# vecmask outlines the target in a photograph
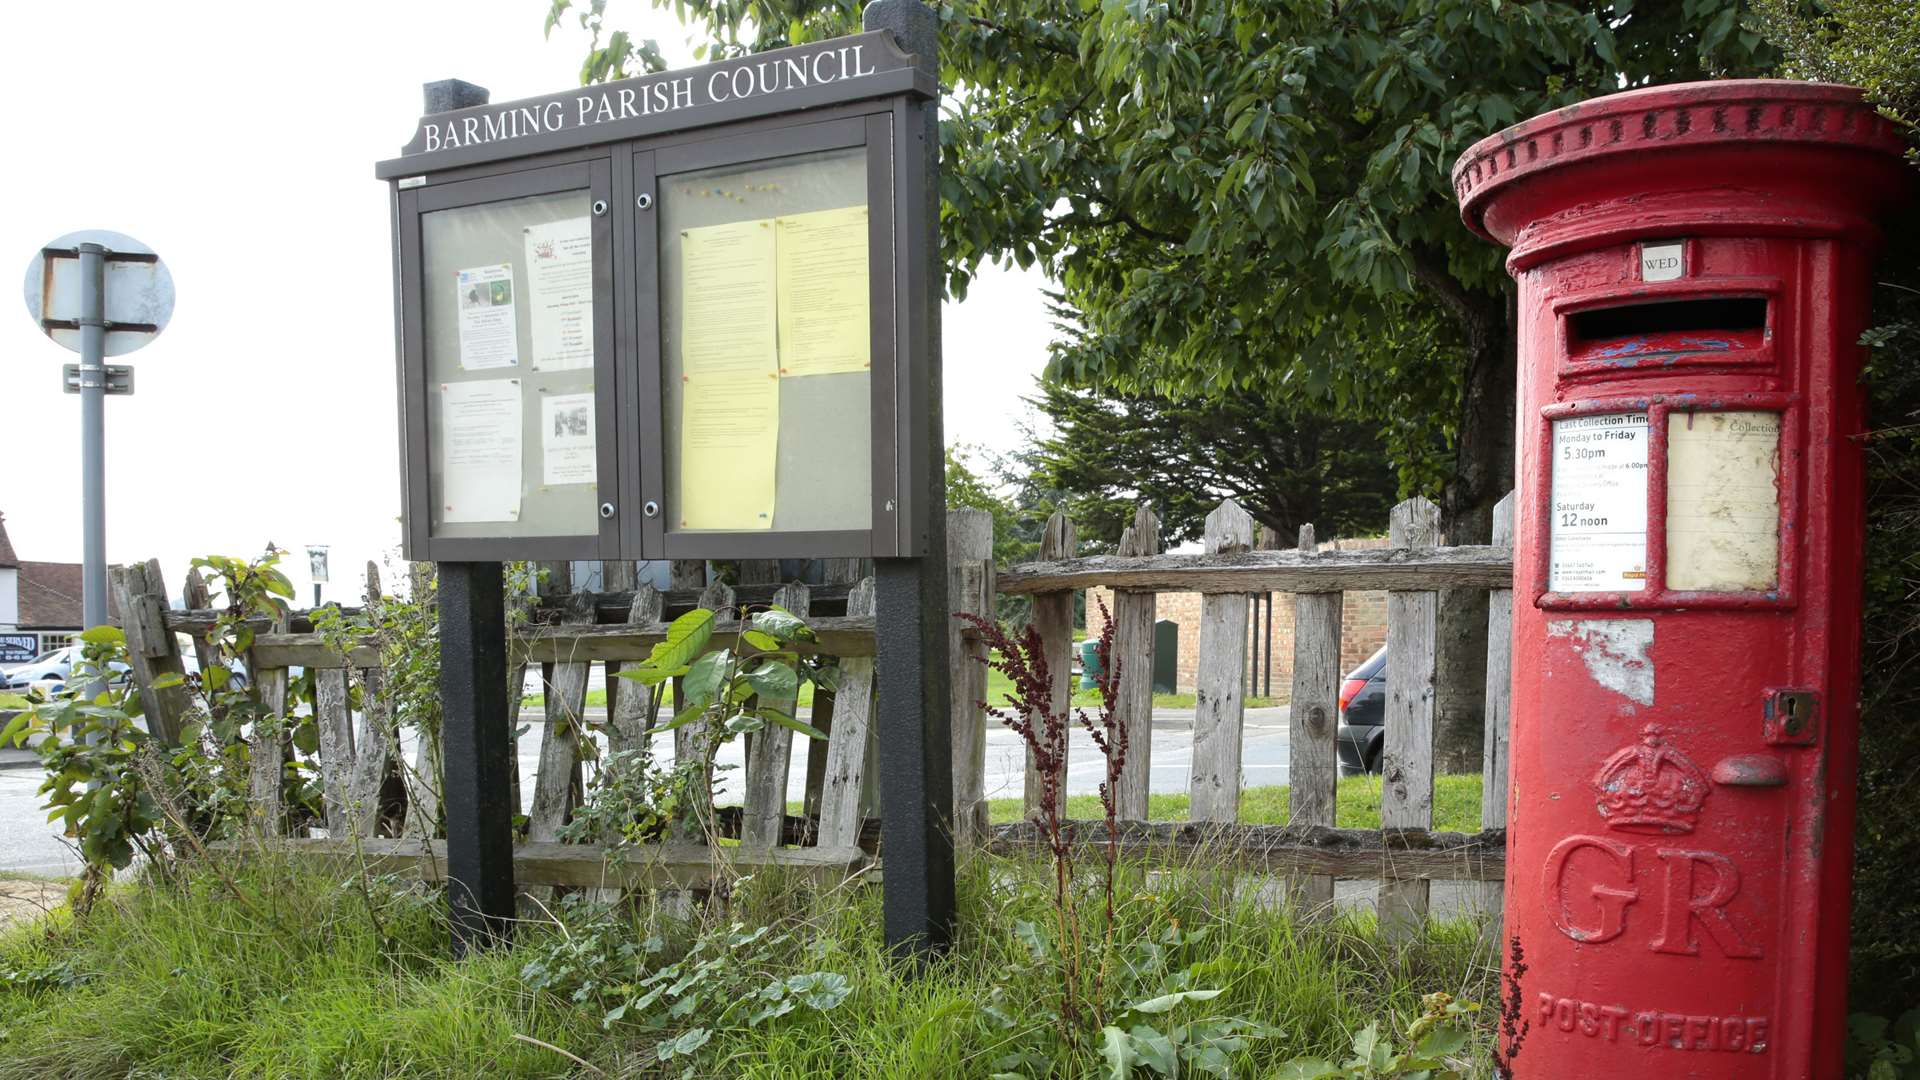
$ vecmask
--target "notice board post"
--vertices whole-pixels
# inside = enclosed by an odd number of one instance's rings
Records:
[[[504,561],[873,558],[875,573],[887,941],[902,953],[941,948],[952,938],[953,888],[940,356],[936,16],[918,0],[881,0],[867,9],[865,32],[496,105],[479,87],[453,80],[428,86],[428,108],[400,156],[375,166],[392,194],[405,557],[441,567],[449,866],[459,947],[504,933],[511,910],[511,736],[506,732],[499,568]]]
[[[918,557],[876,559],[876,672],[879,690],[882,839],[887,865],[883,903],[886,940],[895,951],[939,950],[951,944],[955,901],[952,807],[947,590],[940,328],[942,266],[937,222],[939,149],[937,101],[926,101],[896,114],[897,159],[918,178],[901,192],[898,227],[903,251],[919,253],[902,264],[904,301],[921,315],[903,363],[910,403],[922,419],[914,444],[903,448],[912,481],[905,506],[907,527],[920,537]],[[874,0],[864,11],[864,29],[890,31],[931,77],[937,75],[938,16],[918,0]]]

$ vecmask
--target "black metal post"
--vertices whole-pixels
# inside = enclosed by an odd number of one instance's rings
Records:
[[[437,564],[441,663],[443,795],[447,823],[448,893],[452,924],[452,942],[455,958],[502,940],[509,934],[514,908],[511,787],[509,770],[516,767],[507,716],[507,675],[503,567],[498,561]]]
[[[948,619],[941,398],[940,303],[943,277],[937,221],[939,202],[938,102],[922,102],[906,126],[896,152],[902,160],[918,157],[925,183],[904,194],[900,219],[913,234],[900,236],[897,249],[921,261],[906,267],[907,304],[922,317],[905,344],[901,366],[908,406],[924,418],[914,445],[900,447],[907,475],[901,530],[919,557],[876,559],[876,672],[879,706],[878,734],[885,875],[883,910],[885,940],[896,953],[922,955],[945,950],[952,942],[955,905],[949,686]],[[938,16],[918,0],[875,0],[864,9],[864,29],[890,31],[901,48],[937,79]]]

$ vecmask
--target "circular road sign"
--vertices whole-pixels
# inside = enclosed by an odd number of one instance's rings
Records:
[[[83,230],[61,236],[34,253],[25,275],[24,294],[29,314],[49,337],[69,350],[80,352],[81,278],[78,245],[90,243],[106,248],[104,271],[105,356],[118,356],[133,352],[154,339],[164,329],[174,309],[175,293],[171,274],[151,248],[123,234],[105,230]]]

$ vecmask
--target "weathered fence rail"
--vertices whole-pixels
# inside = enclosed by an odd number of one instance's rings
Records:
[[[1203,553],[1162,554],[1157,519],[1142,507],[1112,555],[1075,557],[1074,524],[1061,514],[1048,521],[1038,562],[996,569],[990,515],[954,510],[949,521],[949,595],[953,609],[991,614],[997,593],[1028,595],[1055,677],[1055,708],[1070,701],[1076,590],[1112,589],[1121,719],[1132,747],[1118,786],[1119,844],[1132,856],[1171,863],[1200,859],[1287,877],[1299,900],[1315,908],[1331,902],[1335,877],[1378,880],[1381,918],[1398,931],[1425,917],[1431,880],[1480,883],[1482,903],[1498,908],[1504,851],[1512,521],[1510,499],[1500,505],[1494,546],[1440,546],[1437,509],[1417,498],[1393,508],[1389,549],[1321,550],[1312,525],[1302,528],[1296,550],[1255,550],[1252,517],[1229,500],[1208,517]],[[517,602],[527,621],[510,643],[516,715],[523,672],[540,664],[544,696],[538,768],[527,798],[528,838],[516,847],[515,876],[522,885],[621,888],[695,886],[726,864],[741,872],[776,866],[837,880],[873,870],[879,800],[875,761],[873,581],[779,582],[773,564],[741,564],[738,584],[707,583],[704,564],[675,564],[671,589],[638,585],[632,564],[606,564],[606,591],[569,594],[570,566],[548,563],[542,590]],[[818,640],[805,648],[842,659],[837,693],[816,693],[811,720],[829,739],[807,742],[804,790],[789,791],[790,742],[782,736],[749,740],[742,807],[721,809],[715,825],[740,846],[649,845],[613,858],[601,847],[556,842],[581,795],[590,737],[611,750],[647,747],[648,696],[616,676],[664,639],[670,618],[698,605],[721,610],[776,602],[808,615]],[[254,733],[254,816],[259,829],[318,859],[368,858],[404,874],[443,875],[436,744],[416,737],[410,763],[398,732],[410,723],[387,702],[377,647],[338,648],[314,630],[311,612],[293,612],[279,626],[259,622],[249,660],[255,693],[284,712],[291,668],[313,671],[324,811],[315,821],[288,820],[281,763],[289,752],[269,733]],[[1490,599],[1483,831],[1471,835],[1432,831],[1438,590],[1487,589]],[[1343,593],[1365,589],[1388,593],[1389,693],[1379,829],[1335,829]],[[1294,614],[1289,740],[1291,825],[1239,823],[1250,596],[1291,592]],[[1155,595],[1167,592],[1201,593],[1189,822],[1148,822]],[[197,577],[187,583],[188,610],[169,610],[158,565],[150,563],[114,571],[135,676],[157,735],[176,740],[189,702],[180,689],[153,689],[161,675],[182,670],[181,635],[208,665],[205,637],[217,618]],[[962,844],[1008,853],[1040,845],[1031,823],[988,827],[984,646],[956,623],[948,644],[952,656],[955,831]],[[601,715],[585,707],[594,664],[606,669],[609,704]],[[1105,827],[1090,821],[1077,828],[1077,843],[1104,844]],[[1030,758],[1022,787],[1029,810],[1042,788]],[[674,757],[693,753],[693,731],[683,727],[674,738]],[[722,619],[710,647],[731,643],[739,625]],[[851,580],[857,564],[838,559],[832,573]],[[370,565],[367,596],[378,598],[381,583]]]

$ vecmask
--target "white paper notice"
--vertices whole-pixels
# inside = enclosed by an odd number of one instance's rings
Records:
[[[442,383],[442,469],[440,498],[444,523],[518,521],[521,504],[522,404],[520,379],[495,379],[486,381]]]
[[[594,410],[594,395],[590,393],[544,396],[542,402],[543,484],[548,485],[596,483],[596,464]]]
[[[1565,593],[1645,590],[1649,443],[1646,413],[1582,416],[1553,422],[1549,591]]]
[[[518,361],[516,308],[514,303],[512,263],[459,270],[456,274],[461,366],[468,371],[517,366]]]
[[[589,368],[593,362],[593,278],[591,218],[581,217],[526,227],[524,231],[529,287],[531,368],[537,372]]]

